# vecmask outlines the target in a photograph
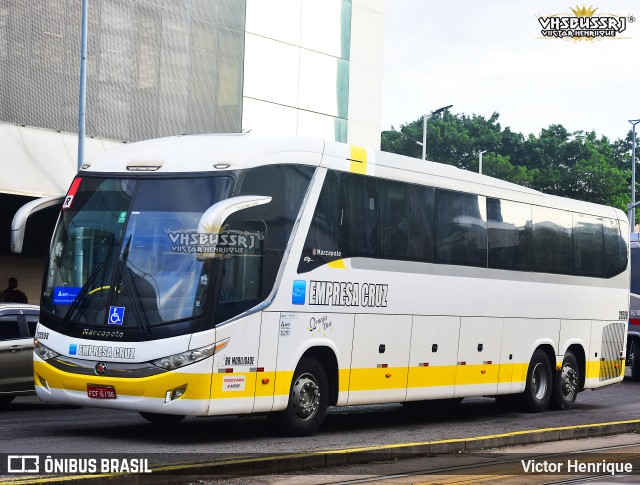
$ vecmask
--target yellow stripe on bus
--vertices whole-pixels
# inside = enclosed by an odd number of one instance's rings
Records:
[[[327,262],[327,266],[335,269],[346,269],[346,265],[344,259],[339,259],[341,260],[332,261],[328,263]]]
[[[361,147],[354,146],[350,146],[350,171],[353,173],[366,174],[367,154],[366,149]]]
[[[37,385],[41,385],[39,379],[44,378],[50,388],[81,392],[86,392],[88,384],[115,386],[118,395],[123,395],[154,398],[164,398],[167,391],[186,386],[187,390],[181,399],[219,399],[242,398],[276,396],[285,396],[289,394],[294,372],[290,370],[282,371],[248,372],[203,374],[170,372],[148,377],[136,378],[121,378],[75,374],[63,371],[42,362],[33,362]],[[517,382],[526,382],[528,363],[486,364],[465,365],[359,368],[338,370],[338,392],[370,391],[392,389],[485,384]],[[231,392],[223,392],[223,380],[225,376],[244,377],[244,389]],[[614,365],[620,361],[588,361],[586,378],[600,378],[600,365]],[[620,376],[625,372],[622,365]]]

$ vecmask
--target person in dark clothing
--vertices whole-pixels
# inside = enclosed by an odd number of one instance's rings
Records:
[[[4,302],[19,303],[28,303],[28,300],[26,294],[20,290],[17,289],[18,285],[18,280],[14,277],[10,277],[8,281],[8,288],[5,289],[2,294]]]

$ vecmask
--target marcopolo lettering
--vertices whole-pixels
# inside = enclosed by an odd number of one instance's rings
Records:
[[[388,284],[318,281],[311,280],[309,290],[309,305],[340,306],[346,306],[373,307],[378,308],[387,306],[388,288]]]
[[[94,345],[78,345],[77,355],[86,357],[109,358],[124,359],[131,360],[135,358],[135,348],[114,347]]]

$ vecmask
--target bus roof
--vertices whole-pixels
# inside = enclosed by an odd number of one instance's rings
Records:
[[[142,141],[124,145],[101,153],[84,165],[80,173],[132,173],[144,174],[206,172],[243,169],[270,164],[299,164],[324,167],[344,171],[352,171],[397,180],[509,199],[544,206],[554,207],[623,220],[627,217],[622,211],[600,205],[545,194],[529,188],[441,163],[421,160],[409,157],[316,138],[290,137],[262,137],[243,133],[235,134],[184,135]]]

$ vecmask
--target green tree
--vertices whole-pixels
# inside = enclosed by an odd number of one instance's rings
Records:
[[[499,114],[494,112],[488,119],[478,115],[454,114],[446,112],[428,119],[427,156],[429,160],[453,165],[466,170],[478,171],[478,152],[486,150],[483,159],[483,174],[539,190],[545,193],[610,205],[626,211],[626,205],[630,200],[630,164],[631,130],[624,139],[612,141],[605,137],[598,137],[594,131],[582,131],[570,132],[560,124],[553,124],[542,130],[538,136],[531,134],[527,138],[507,127],[503,130],[498,122]],[[422,141],[423,118],[411,122],[400,126],[400,131],[393,129],[382,132],[382,150],[420,158],[423,150],[417,142]]]

